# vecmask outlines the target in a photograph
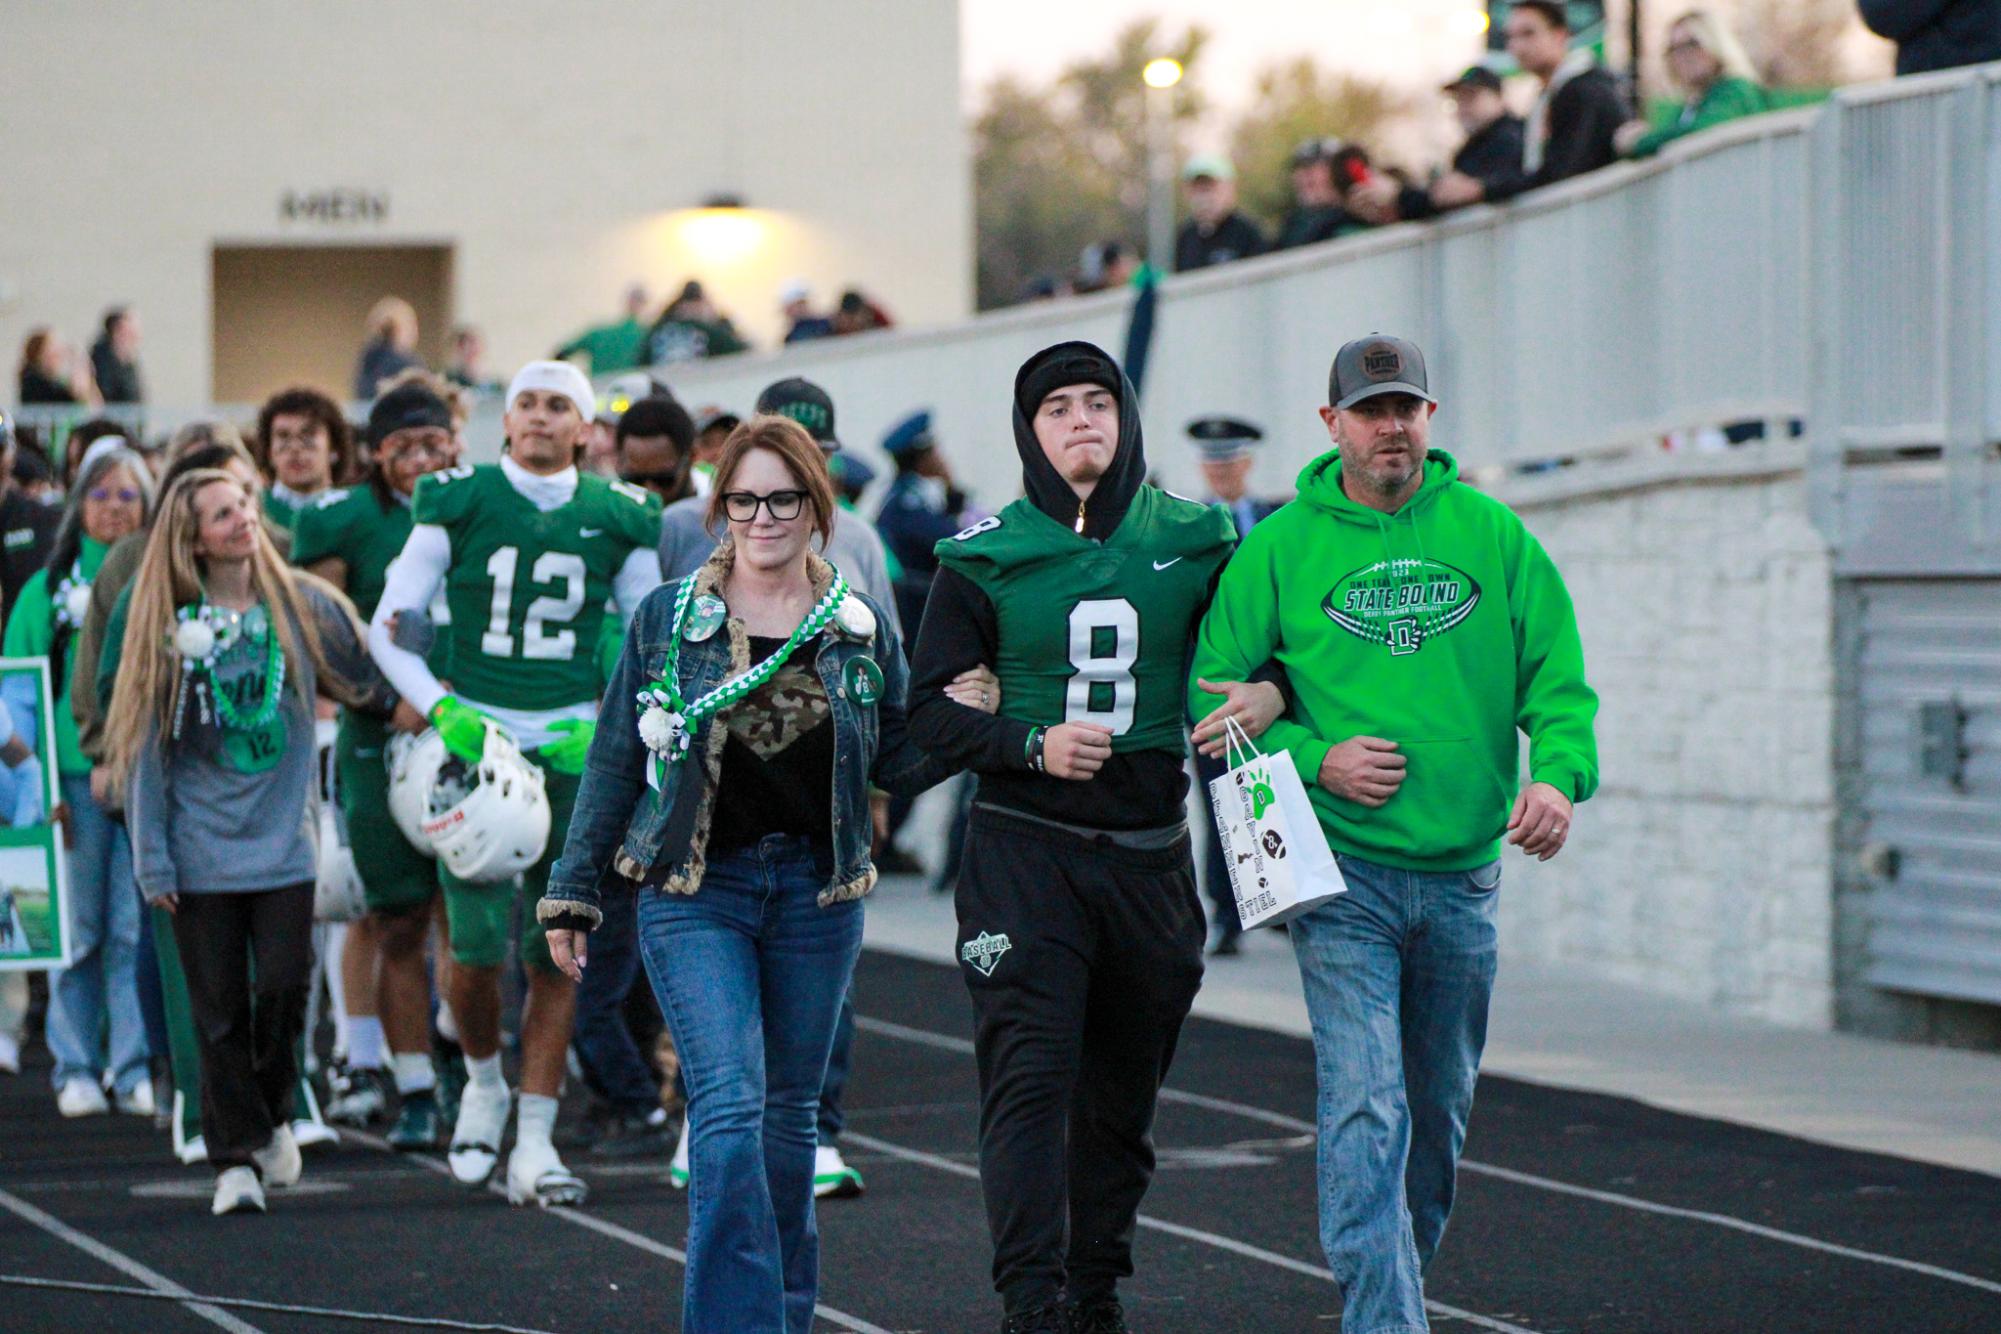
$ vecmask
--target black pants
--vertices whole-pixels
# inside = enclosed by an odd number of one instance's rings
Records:
[[[1204,853],[1201,871],[1202,887],[1212,907],[1210,920],[1223,937],[1241,934],[1242,927],[1231,884],[1222,842],[1217,828],[1209,784],[1227,772],[1226,762],[1196,752],[1195,765],[1201,791],[1199,804],[1208,817],[1202,841]]]
[[[275,1127],[290,1121],[298,1072],[296,1051],[303,1029],[312,962],[313,885],[306,883],[258,893],[181,893],[173,918],[174,933],[189,991],[201,1062],[201,1123],[209,1161],[218,1173],[230,1167],[252,1165],[251,1153],[267,1146]]]
[[[1118,1279],[1132,1274],[1131,1247],[1137,1211],[1155,1168],[1151,1132],[1157,1097],[1202,974],[1203,921],[1186,837],[1167,849],[1141,852],[977,806],[972,816],[956,898],[959,956],[975,1010],[977,1060],[981,1084],[980,1174],[995,1250],[994,1281],[1010,1314],[1050,1303],[1066,1292],[1075,1301],[1110,1295]]]

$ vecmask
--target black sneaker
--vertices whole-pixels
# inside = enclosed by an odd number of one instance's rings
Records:
[[[443,1120],[435,1093],[429,1089],[404,1094],[396,1122],[386,1135],[387,1143],[400,1152],[421,1152],[434,1150],[442,1146],[445,1137]]]
[[[1124,1319],[1121,1305],[1115,1297],[1107,1297],[1069,1308],[1067,1334],[1131,1334]]]
[[[655,1108],[652,1112],[643,1115],[617,1112],[608,1117],[589,1151],[593,1156],[609,1158],[630,1158],[668,1155],[672,1150],[676,1126],[672,1125],[664,1109]]]
[[[387,1071],[375,1068],[354,1068],[339,1066],[330,1071],[328,1077],[328,1098],[324,1108],[325,1119],[336,1124],[364,1128],[387,1120],[393,1086]]]
[[[461,1096],[468,1078],[463,1051],[458,1043],[448,1040],[434,1033],[432,1040],[432,1062],[437,1084],[437,1098],[441,1120],[447,1125],[455,1125]]]
[[[1066,1322],[1063,1307],[1051,1304],[1005,1317],[1001,1330],[1003,1334],[1066,1334],[1070,1327]]]
[[[924,866],[913,854],[891,845],[874,861],[880,875],[904,875],[921,876],[926,874]]]

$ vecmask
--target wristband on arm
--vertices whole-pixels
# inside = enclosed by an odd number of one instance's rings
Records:
[[[1025,742],[1025,758],[1030,768],[1037,773],[1046,773],[1046,765],[1044,751],[1044,745],[1046,738],[1046,730],[1040,726],[1033,726]]]

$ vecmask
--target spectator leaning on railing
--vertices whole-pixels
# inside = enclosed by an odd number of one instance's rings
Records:
[[[1556,0],[1516,0],[1506,20],[1507,49],[1524,71],[1536,77],[1543,88],[1527,119],[1521,160],[1513,169],[1484,181],[1457,170],[1444,176],[1433,187],[1430,198],[1440,210],[1482,201],[1501,202],[1524,192],[1592,171],[1616,161],[1613,137],[1628,111],[1614,76],[1600,66],[1588,50],[1569,50],[1570,32],[1564,6]]]
[[[1642,120],[1628,121],[1615,136],[1615,144],[1624,156],[1648,157],[1673,140],[1727,121],[1769,111],[1770,100],[1743,48],[1731,32],[1708,10],[1693,10],[1676,19],[1669,29],[1666,53],[1670,77],[1687,96],[1680,108],[1654,125]]]
[[[1900,76],[1963,66],[2001,59],[2001,0],[1859,0],[1861,16],[1868,29],[1899,44],[1895,71]]]
[[[1467,138],[1452,160],[1452,172],[1483,184],[1518,170],[1522,159],[1523,121],[1506,109],[1500,77],[1485,65],[1473,65],[1443,89],[1453,98],[1455,116]],[[1350,192],[1350,206],[1377,222],[1411,221],[1433,217],[1442,212],[1430,189],[1401,184],[1385,175]]]
[[[1267,248],[1266,239],[1258,226],[1236,208],[1235,169],[1229,161],[1219,156],[1200,156],[1189,160],[1183,172],[1190,217],[1178,234],[1175,252],[1176,271],[1189,271],[1262,254]]]

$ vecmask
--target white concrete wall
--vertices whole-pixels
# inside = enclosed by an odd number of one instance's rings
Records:
[[[1509,854],[1501,904],[1504,957],[1580,963],[1606,976],[1770,1021],[1817,1028],[1833,1026],[1833,657],[1831,569],[1826,545],[1809,521],[1798,448],[1756,445],[1741,455],[1675,458],[1636,468],[1629,478],[1517,483],[1501,492],[1554,556],[1576,604],[1590,678],[1601,696],[1599,731],[1603,786],[1579,811],[1570,848],[1547,865]]]
[[[623,284],[644,276],[658,295],[697,275],[755,336],[774,338],[778,283],[804,275],[830,303],[844,282],[860,283],[908,324],[958,321],[972,309],[970,164],[960,100],[957,5],[930,0],[749,0],[731,5],[695,0],[483,0],[478,5],[369,0],[249,7],[223,0],[136,7],[103,0],[9,6],[0,51],[0,341],[11,366],[28,328],[45,322],[83,339],[108,303],[127,300],[142,309],[148,336],[143,361],[155,402],[184,406],[210,397],[209,256],[214,243],[455,244],[455,317],[486,328],[493,368],[508,367],[615,313]],[[676,214],[724,191],[766,211],[764,242],[754,254],[722,263],[691,253]],[[282,194],[338,187],[387,193],[388,219],[362,225],[280,221]]]

